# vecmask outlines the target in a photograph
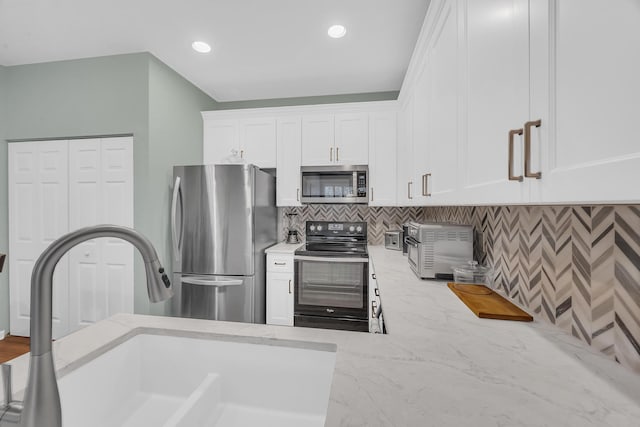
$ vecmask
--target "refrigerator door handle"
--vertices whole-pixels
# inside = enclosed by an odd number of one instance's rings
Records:
[[[172,198],[171,219],[171,227],[174,257],[177,261],[179,256],[179,244],[177,228],[177,210],[178,198],[181,194],[180,185],[182,179],[178,176],[175,181]]]
[[[243,280],[236,279],[226,280],[214,280],[206,278],[200,277],[182,277],[181,279],[182,283],[210,286],[220,287],[231,286],[237,286],[243,284]]]

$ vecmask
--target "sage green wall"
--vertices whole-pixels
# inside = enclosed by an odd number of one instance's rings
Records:
[[[8,181],[7,168],[3,165],[7,165],[7,145],[5,140],[6,126],[6,106],[7,102],[6,95],[6,85],[5,83],[6,71],[5,67],[0,66],[0,253],[8,253],[8,213],[7,209],[8,201],[8,197],[7,193],[8,187]],[[8,279],[8,267],[6,264],[3,271],[0,275],[0,329],[8,330],[9,321],[8,302],[9,298]]]
[[[219,102],[216,109],[232,109],[253,108],[274,107],[323,104],[357,102],[367,102],[393,100],[398,98],[399,91],[367,93],[335,95],[319,96],[256,100],[227,102]]]
[[[202,164],[203,160],[202,150],[203,130],[201,111],[216,109],[217,103],[211,98],[156,58],[151,56],[149,63],[149,156],[150,160],[148,193],[151,198],[145,205],[145,216],[148,225],[159,238],[153,240],[160,257],[165,263],[165,268],[171,272],[171,248],[169,212],[174,165],[195,164]],[[147,300],[146,290],[142,287],[137,287],[136,300]],[[138,284],[142,279],[143,271],[139,270]],[[158,311],[152,311],[153,314],[162,314]]]
[[[150,54],[139,53],[68,61],[5,67],[1,71],[5,81],[6,97],[0,97],[0,108],[3,102],[10,106],[4,115],[6,126],[5,138],[13,139],[48,138],[132,133],[134,136],[134,227],[146,235],[157,246],[166,266],[170,267],[168,220],[171,165],[178,163],[202,163],[202,124],[200,111],[215,109],[216,103]],[[136,313],[165,314],[165,304],[152,304],[148,301],[141,258],[136,255],[134,309]],[[6,148],[3,144],[0,149],[0,247],[6,246],[7,211],[6,182],[7,169]],[[7,275],[1,273],[0,285],[0,328],[8,329]]]

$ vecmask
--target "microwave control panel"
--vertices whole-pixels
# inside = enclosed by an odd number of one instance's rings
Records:
[[[357,172],[357,197],[367,197],[367,176],[366,172]]]

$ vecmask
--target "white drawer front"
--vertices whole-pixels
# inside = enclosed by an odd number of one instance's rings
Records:
[[[294,260],[293,256],[282,255],[272,254],[267,255],[267,271],[272,272],[294,272]]]

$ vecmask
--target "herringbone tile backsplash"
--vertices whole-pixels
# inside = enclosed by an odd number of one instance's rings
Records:
[[[308,220],[334,220],[367,221],[370,244],[383,244],[384,231],[400,228],[403,223],[410,220],[425,221],[442,221],[474,225],[475,232],[474,252],[477,260],[492,265],[496,271],[496,282],[503,292],[541,319],[553,324],[605,353],[636,372],[640,372],[640,205],[622,206],[562,206],[379,208],[355,205],[306,205],[302,207],[279,209],[281,234],[285,239],[288,222],[283,213],[297,213],[297,228],[304,239],[304,223]]]
[[[640,372],[640,205],[617,206],[527,206],[505,207],[446,207],[424,208],[424,218],[429,221],[443,221],[471,224],[475,227],[474,249],[477,259],[494,267],[496,271],[496,283],[503,292],[543,320],[551,323],[603,352],[636,372]]]

